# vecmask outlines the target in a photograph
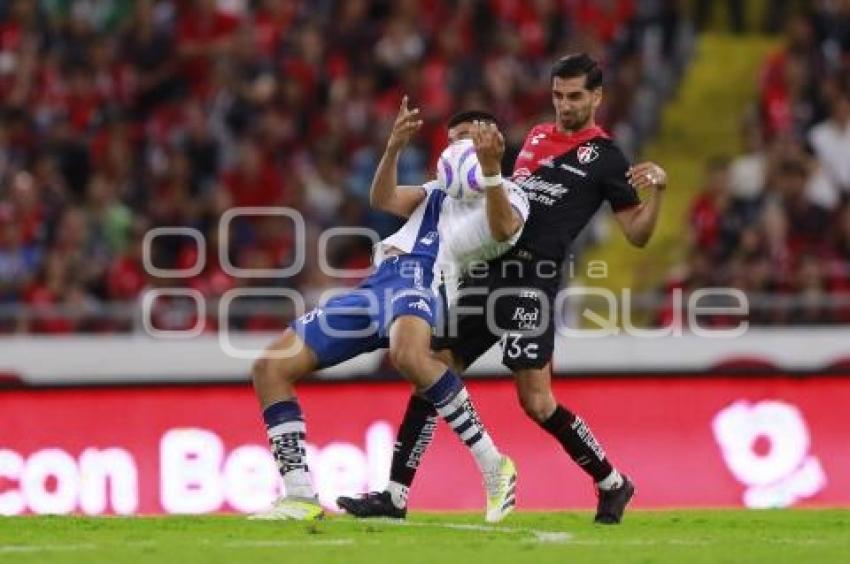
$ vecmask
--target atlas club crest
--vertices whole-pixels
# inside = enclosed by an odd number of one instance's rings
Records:
[[[579,147],[576,152],[578,161],[581,164],[588,164],[596,160],[599,156],[599,152],[594,144],[587,144]]]

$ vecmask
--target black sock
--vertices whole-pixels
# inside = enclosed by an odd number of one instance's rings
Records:
[[[438,419],[437,410],[429,400],[416,395],[411,395],[410,399],[397,435],[391,465],[390,480],[410,488],[424,452],[432,442],[437,425]]]
[[[598,483],[608,477],[614,469],[607,459],[601,446],[595,438],[587,425],[583,420],[559,404],[553,414],[540,425],[558,440],[573,460]]]

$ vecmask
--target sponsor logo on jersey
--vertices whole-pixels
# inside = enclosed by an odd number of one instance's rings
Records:
[[[596,160],[599,156],[599,152],[594,144],[588,144],[580,146],[576,151],[579,164],[588,164]]]
[[[560,183],[553,183],[534,175],[523,178],[517,178],[517,180],[526,191],[530,201],[535,201],[544,205],[551,206],[569,192],[569,188]]]
[[[424,312],[428,313],[429,315],[433,313],[432,312],[431,308],[427,301],[423,297],[417,301],[408,303],[408,309],[417,309]]]
[[[534,157],[534,153],[530,151],[523,150],[519,152],[519,157],[525,159],[531,159]]]
[[[527,177],[531,176],[531,171],[527,168],[521,168],[514,171],[513,178],[515,181],[520,182]]]
[[[537,326],[539,319],[539,311],[536,307],[528,311],[523,307],[516,307],[513,315],[512,320],[518,322],[516,328],[523,330],[532,330]]]
[[[533,135],[530,142],[531,145],[539,145],[540,141],[546,137],[546,133],[540,133]]]
[[[432,230],[422,237],[419,241],[422,245],[428,246],[432,244],[436,241],[438,234],[437,230]]]
[[[324,315],[324,310],[317,308],[303,315],[300,319],[302,324],[308,324],[314,321],[318,317]]]
[[[559,164],[559,168],[577,175],[583,177],[587,177],[587,172],[572,166],[568,164]]]

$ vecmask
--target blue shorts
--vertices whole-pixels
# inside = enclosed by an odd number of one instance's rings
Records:
[[[401,315],[413,315],[424,319],[432,328],[436,326],[438,301],[431,289],[433,278],[433,260],[407,255],[387,257],[374,273],[355,289],[336,296],[295,320],[290,327],[315,352],[321,368],[332,366],[364,353],[389,346],[389,329],[393,321]]]

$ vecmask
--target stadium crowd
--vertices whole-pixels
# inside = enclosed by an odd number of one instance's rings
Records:
[[[301,290],[310,304],[326,288],[340,284],[319,269],[315,257],[318,232],[330,226],[369,226],[383,236],[396,227],[395,219],[368,210],[368,187],[402,91],[423,109],[426,126],[414,145],[401,159],[399,182],[422,183],[445,141],[445,119],[460,108],[487,107],[505,123],[508,167],[530,125],[549,116],[548,70],[552,60],[567,51],[584,50],[605,61],[611,85],[603,121],[631,151],[653,130],[660,106],[684,64],[680,52],[682,21],[677,2],[472,0],[441,1],[409,0],[137,0],[4,0],[0,2],[0,332],[49,333],[123,331],[138,327],[138,299],[145,288],[190,287],[212,301],[233,287],[276,286]],[[141,253],[145,232],[160,226],[196,227],[207,239],[203,271],[187,278],[158,278],[145,271]],[[218,259],[219,219],[234,206],[290,206],[305,216],[307,242],[296,242],[290,221],[260,216],[236,218],[226,233],[229,262],[237,268],[274,268],[291,262],[295,244],[305,245],[306,267],[290,279],[239,278],[228,275]],[[158,268],[192,269],[200,249],[190,237],[171,235],[154,238],[152,261]],[[155,326],[181,330],[197,322],[195,305],[185,298],[162,298],[154,310]],[[369,246],[359,237],[340,237],[328,248],[331,265],[350,268],[369,265]],[[283,324],[282,316],[258,309],[236,323],[242,329],[272,329]],[[215,330],[215,315],[201,323]]]
[[[760,325],[850,323],[850,2],[816,2],[813,10],[789,18],[782,48],[768,58],[761,73],[758,98],[741,125],[743,152],[733,158],[715,157],[707,162],[703,189],[692,203],[688,214],[689,250],[685,263],[672,272],[665,288],[670,299],[676,289],[689,290],[710,286],[725,286],[739,289],[749,295],[751,323]],[[656,320],[661,325],[669,325],[673,319],[672,298]],[[716,317],[714,322],[722,324],[734,318]]]

